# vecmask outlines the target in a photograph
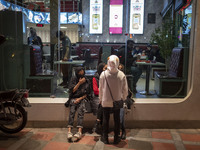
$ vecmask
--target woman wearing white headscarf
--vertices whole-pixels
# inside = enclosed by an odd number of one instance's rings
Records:
[[[109,125],[110,111],[113,110],[114,120],[115,125],[114,130],[114,144],[118,144],[120,142],[120,138],[118,136],[120,132],[120,109],[112,109],[113,107],[113,100],[115,101],[120,100],[125,100],[127,97],[128,93],[128,89],[127,80],[125,75],[122,71],[118,70],[119,62],[119,58],[115,55],[110,55],[112,56],[108,57],[107,66],[107,70],[101,73],[99,84],[99,96],[100,102],[103,108],[103,133],[101,139],[105,144],[108,144],[109,143],[108,139]],[[111,89],[112,95],[111,97],[111,95],[110,91]],[[110,90],[109,89],[110,86]]]

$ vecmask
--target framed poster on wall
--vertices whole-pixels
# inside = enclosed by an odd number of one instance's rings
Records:
[[[110,0],[110,9],[109,24],[109,33],[112,34],[122,34],[123,17],[123,0]]]
[[[144,18],[144,0],[131,0],[130,9],[130,23],[129,30],[130,34],[143,34]]]
[[[92,34],[102,34],[103,18],[102,20],[103,16],[103,0],[90,0],[90,18],[89,33]]]

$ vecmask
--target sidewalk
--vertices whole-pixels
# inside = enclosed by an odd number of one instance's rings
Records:
[[[20,132],[16,134],[9,135],[5,134],[0,131],[0,150],[67,150],[65,149],[74,150],[102,150],[100,149],[109,150],[119,149],[124,150],[130,149],[135,150],[200,150],[200,129],[127,129],[127,139],[121,142],[117,145],[112,145],[113,139],[113,131],[109,135],[109,139],[110,143],[109,145],[105,145],[100,141],[98,135],[89,133],[91,131],[83,131],[84,133],[83,137],[79,142],[69,143],[67,140],[67,128],[26,128]]]

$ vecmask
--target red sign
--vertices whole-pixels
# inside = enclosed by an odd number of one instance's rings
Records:
[[[44,24],[36,24],[37,27],[44,27]]]

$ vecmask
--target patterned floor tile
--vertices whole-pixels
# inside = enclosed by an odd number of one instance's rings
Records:
[[[43,132],[38,132],[32,136],[32,139],[39,140],[50,141],[56,134],[57,133]]]
[[[163,139],[173,140],[172,139],[172,137],[170,133],[168,132],[152,132],[152,138]]]
[[[122,140],[117,144],[113,144],[114,140],[114,138],[109,138],[109,143],[111,144],[106,144],[107,147],[118,148],[128,148],[128,140]]]
[[[130,136],[135,137],[147,138],[151,138],[151,131],[148,129],[133,129],[135,130],[131,130],[130,135]]]
[[[0,134],[0,146],[3,150],[5,148],[6,149],[11,145],[12,145],[18,141],[19,141],[21,137],[10,135],[6,135]]]
[[[31,129],[29,128],[25,129],[27,128],[24,129],[17,133],[13,134],[14,135],[19,136],[23,136],[27,134],[27,133],[31,131]]]
[[[94,146],[90,145],[81,144],[73,143],[73,145],[72,143],[68,149],[69,150],[93,150],[94,148]],[[57,150],[57,149],[56,148],[56,150]]]
[[[50,142],[41,150],[67,150],[71,144],[70,143],[58,142]]]
[[[184,145],[186,150],[200,150],[200,145]]]
[[[97,140],[95,137],[91,136],[83,136],[82,139],[81,139],[77,142],[75,143],[80,144],[94,145],[96,144]]]
[[[57,133],[53,138],[51,141],[62,142],[68,142],[67,135],[67,133],[65,132],[63,133]]]
[[[128,147],[129,149],[142,150],[153,150],[153,148],[151,142],[136,140],[132,140],[132,139],[128,141]]]
[[[180,133],[181,139],[184,141],[189,141],[196,142],[200,142],[200,134],[188,134]]]
[[[49,141],[40,140],[28,139],[28,140],[17,148],[17,150],[41,150],[48,142]]]
[[[152,142],[153,148],[153,150],[176,150],[176,148],[174,144],[166,143]]]

